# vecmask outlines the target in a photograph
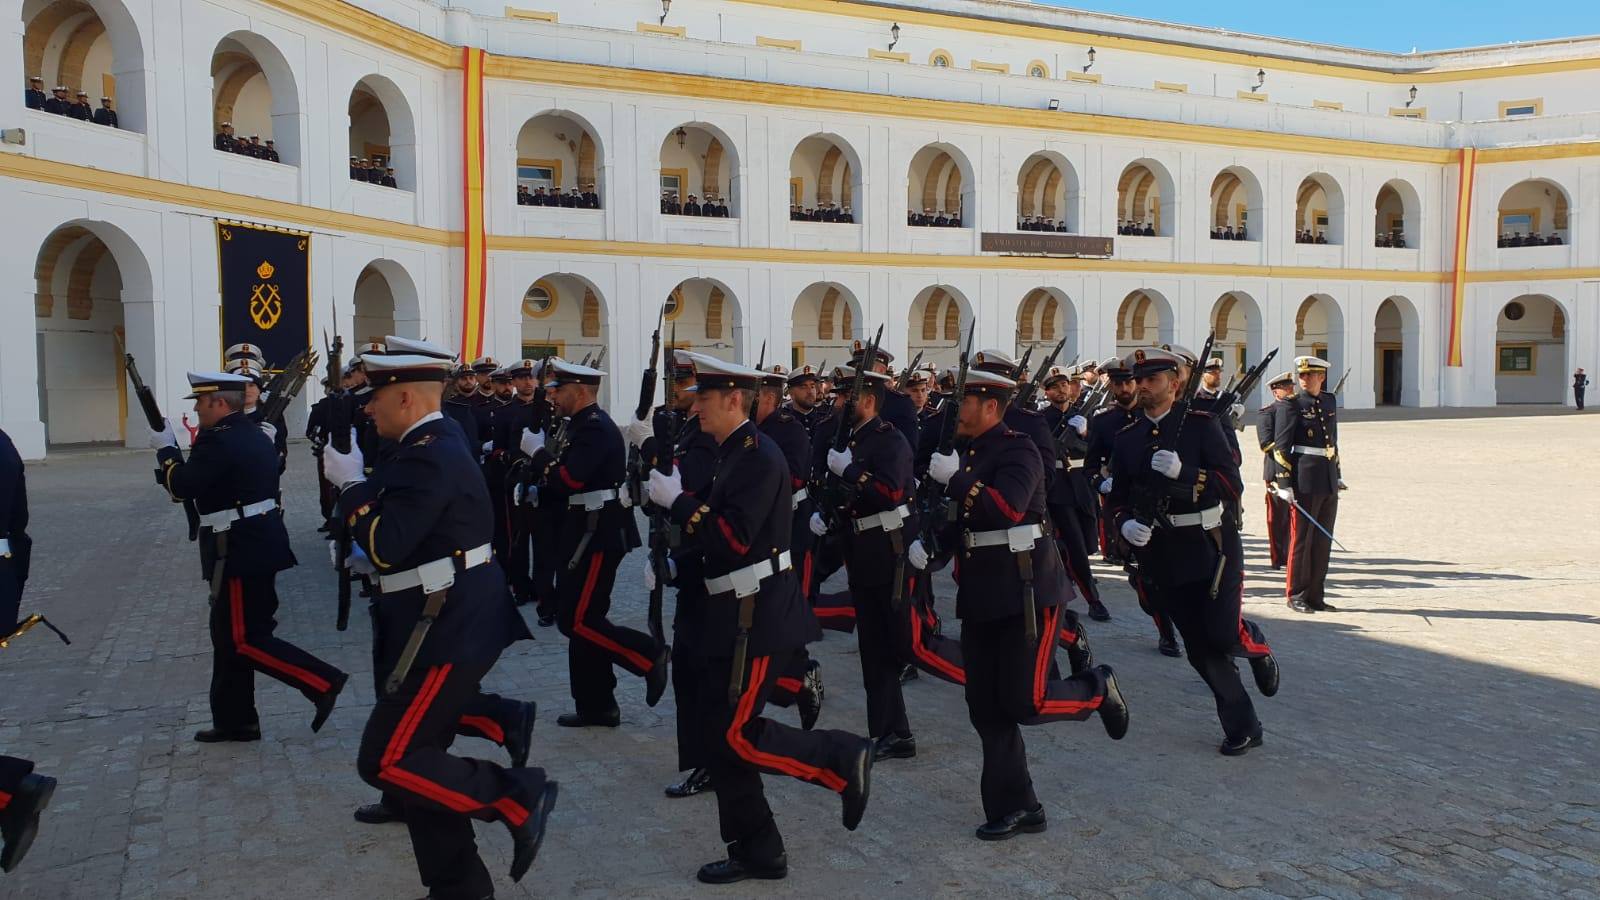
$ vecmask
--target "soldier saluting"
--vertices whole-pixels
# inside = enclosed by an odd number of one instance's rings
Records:
[[[274,583],[277,572],[296,566],[279,505],[279,467],[273,440],[244,414],[247,376],[190,372],[188,376],[200,429],[185,462],[169,421],[161,432],[151,432],[150,446],[157,451],[157,480],[175,501],[191,500],[200,514],[200,544],[203,575],[210,583],[210,633],[214,651],[210,698],[213,727],[196,732],[195,740],[206,743],[255,741],[262,737],[254,697],[254,672],[261,672],[301,691],[316,706],[311,730],[320,731],[349,675],[273,634],[278,601]]]
[[[1243,585],[1242,546],[1234,520],[1224,515],[1224,501],[1238,499],[1242,481],[1221,425],[1210,413],[1190,409],[1178,373],[1186,363],[1177,353],[1153,348],[1136,350],[1125,362],[1138,382],[1139,415],[1115,436],[1110,463],[1112,486],[1107,498],[1120,534],[1133,548],[1146,601],[1180,630],[1188,660],[1212,690],[1226,737],[1218,751],[1227,756],[1241,755],[1262,744],[1262,728],[1231,657],[1248,657],[1261,693],[1271,697],[1278,689],[1278,667],[1258,627],[1240,617]]]
[[[1329,362],[1314,356],[1300,356],[1294,362],[1300,390],[1276,404],[1273,456],[1283,470],[1275,494],[1296,511],[1291,518],[1286,583],[1287,606],[1297,612],[1336,611],[1323,597],[1338,506],[1338,494],[1342,487],[1337,444],[1337,398],[1324,390]]]
[[[750,401],[763,375],[756,370],[696,356],[696,409],[702,427],[717,443],[716,470],[707,494],[685,494],[679,473],[650,472],[649,495],[683,530],[683,541],[701,550],[707,603],[702,629],[706,665],[699,685],[708,769],[716,792],[722,839],[728,844],[728,858],[702,866],[696,877],[706,883],[730,883],[752,878],[785,878],[788,865],[783,842],[764,794],[761,773],[789,775],[841,794],[844,826],[855,830],[868,802],[872,743],[845,731],[805,731],[763,718],[760,714],[780,675],[795,669],[807,643],[821,634],[804,603],[790,555],[793,489],[783,452],[749,420]]]
[[[464,714],[480,699],[479,683],[508,645],[526,633],[508,594],[503,573],[491,556],[492,508],[471,447],[439,408],[451,364],[448,354],[395,353],[363,357],[372,391],[366,405],[379,437],[394,444],[375,479],[366,478],[364,455],[356,444],[348,455],[329,445],[324,452],[325,477],[341,487],[338,509],[356,544],[375,567],[379,594],[374,604],[383,688],[364,730],[356,766],[363,780],[401,800],[422,881],[436,897],[492,897],[494,885],[477,853],[471,819],[505,823],[513,839],[512,879],[520,880],[537,854],[557,789],[539,768],[509,768],[448,753]]]

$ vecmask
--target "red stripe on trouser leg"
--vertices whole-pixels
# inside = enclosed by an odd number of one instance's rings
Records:
[[[416,696],[401,719],[380,761],[380,768],[386,768],[394,764],[404,755],[419,722],[437,695],[452,666],[448,664],[430,668]]]
[[[1239,631],[1239,638],[1242,646],[1247,652],[1270,655],[1271,651],[1267,643],[1255,641],[1248,627],[1241,620]]]
[[[278,659],[247,643],[244,623],[242,593],[242,579],[230,578],[229,585],[232,636],[237,653],[265,667],[282,674],[294,681],[304,685],[315,693],[326,693],[331,687],[328,681],[306,670]]]
[[[498,744],[504,744],[505,738],[503,729],[493,720],[488,717],[465,715],[460,718],[460,725],[477,731],[484,737]]]
[[[1299,520],[1300,516],[1299,511],[1291,508],[1290,519],[1290,539],[1286,562],[1286,583],[1285,594],[1286,598],[1293,596],[1294,572],[1294,566],[1299,536]]]
[[[652,661],[637,653],[615,642],[591,628],[584,622],[587,608],[598,579],[600,568],[604,560],[604,553],[595,553],[591,558],[591,562],[575,613],[573,628],[574,634],[580,636],[606,651],[626,660],[644,673],[649,673],[653,667]]]
[[[840,794],[847,786],[847,781],[836,773],[806,764],[796,759],[759,751],[742,732],[752,716],[756,698],[765,679],[770,665],[770,657],[762,656],[753,660],[745,692],[741,695],[733,720],[725,736],[730,748],[742,759],[758,767],[766,768],[823,786]]]
[[[519,826],[526,822],[529,814],[526,808],[508,797],[503,797],[490,804],[481,803],[466,795],[451,790],[406,770],[391,766],[380,770],[379,778],[438,803],[455,812],[468,814],[492,808],[513,826]]]
[[[963,669],[927,649],[922,640],[922,629],[923,623],[921,615],[914,602],[911,607],[912,650],[917,659],[926,665],[942,673],[953,681],[962,685],[966,685],[966,677]]]
[[[787,677],[779,677],[775,682],[776,687],[785,691],[793,693],[798,693],[803,687],[803,682],[799,679]]]
[[[810,597],[811,584],[813,569],[813,560],[814,554],[812,550],[807,550],[803,557],[802,570],[802,596],[806,597]]]
[[[838,618],[855,618],[856,614],[854,607],[823,607],[819,606],[814,608],[814,614],[819,617]]]
[[[1275,535],[1273,519],[1273,511],[1272,494],[1265,496],[1266,508],[1267,535],[1269,546],[1269,560],[1272,565],[1278,564],[1280,550]]]
[[[0,791],[0,810],[4,810],[9,804],[12,798],[12,795],[6,792]]]
[[[1053,658],[1053,644],[1047,636],[1058,632],[1059,607],[1052,607],[1045,613],[1045,627],[1042,631],[1036,658],[1033,689],[1034,707],[1039,715],[1060,714],[1074,714],[1098,708],[1104,694],[1088,701],[1048,700],[1046,696],[1046,683],[1048,670]]]

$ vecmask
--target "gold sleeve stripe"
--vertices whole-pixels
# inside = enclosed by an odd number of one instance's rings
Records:
[[[369,526],[369,531],[367,553],[374,565],[380,568],[388,568],[388,565],[382,561],[376,551],[376,526],[381,518],[381,514],[373,517]]]
[[[164,485],[169,494],[174,500],[178,500],[183,499],[178,497],[171,483],[171,478],[178,464],[169,458],[164,465]]]

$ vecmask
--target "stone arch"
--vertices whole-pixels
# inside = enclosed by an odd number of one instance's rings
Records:
[[[793,343],[791,358],[794,365],[810,364],[819,366],[823,361],[840,362],[848,356],[852,339],[860,337],[859,330],[862,321],[860,301],[850,289],[836,282],[817,282],[806,287],[797,296],[792,309],[791,338]]]
[[[798,205],[803,210],[821,210],[830,206],[842,211],[848,210],[854,223],[861,224],[864,211],[855,208],[854,200],[859,194],[863,168],[859,155],[852,145],[836,134],[818,132],[799,141],[791,155],[789,169],[790,187],[787,200],[790,206]]]
[[[1224,359],[1224,379],[1236,372],[1242,372],[1262,359],[1265,353],[1264,320],[1259,303],[1248,293],[1241,291],[1231,291],[1221,295],[1213,306],[1210,322],[1215,341],[1213,352]]]
[[[1175,190],[1172,178],[1166,167],[1154,160],[1146,158],[1133,161],[1124,168],[1118,180],[1117,217],[1119,225],[1139,227],[1150,225],[1156,236],[1171,236],[1174,232]]]
[[[1374,224],[1375,244],[1381,247],[1418,248],[1420,240],[1421,208],[1419,194],[1410,183],[1402,179],[1391,179],[1380,187],[1375,199],[1375,219]]]
[[[923,147],[913,156],[908,171],[908,212],[956,219],[965,227],[970,227],[973,209],[974,173],[970,161],[956,146],[946,143],[933,143]]]
[[[595,128],[583,117],[566,110],[553,109],[541,112],[525,121],[518,133],[515,158],[516,184],[535,194],[539,188],[595,194],[599,208],[604,206],[604,153]]]
[[[258,136],[264,141],[272,139],[284,165],[298,165],[301,159],[300,134],[301,103],[294,71],[278,47],[260,34],[236,30],[221,39],[213,53],[211,67],[213,83],[213,123],[218,129],[224,121],[233,124],[236,137]]]
[[[356,342],[381,341],[388,335],[418,339],[423,338],[420,294],[410,273],[403,265],[393,259],[381,258],[370,261],[359,273],[354,284],[351,307],[353,311],[352,336]]]
[[[1318,172],[1306,176],[1297,188],[1294,227],[1296,239],[1303,233],[1309,235],[1308,243],[1315,243],[1318,235],[1322,236],[1327,244],[1342,244],[1345,232],[1345,206],[1342,190],[1337,181],[1329,174]]]
[[[680,203],[693,194],[702,205],[708,197],[719,199],[729,207],[729,217],[736,218],[740,215],[740,166],[736,146],[727,134],[715,126],[702,122],[683,123],[669,132],[662,141],[660,153],[660,169],[663,177],[677,175],[684,179],[678,190]]]
[[[1547,294],[1524,294],[1498,305],[1496,309],[1495,354],[1491,362],[1498,404],[1564,403],[1569,395],[1568,390],[1572,368],[1567,328],[1570,313],[1561,301]]]
[[[1117,317],[1116,338],[1118,355],[1125,355],[1135,349],[1173,341],[1175,337],[1175,319],[1171,303],[1161,292],[1148,289],[1138,289],[1129,293],[1120,304]]]
[[[667,321],[676,327],[676,346],[739,363],[742,357],[743,311],[738,297],[729,285],[717,279],[701,277],[683,280],[668,293]]]
[[[1024,162],[1018,173],[1018,206],[1019,228],[1026,220],[1041,218],[1053,221],[1058,226],[1065,222],[1067,232],[1077,233],[1079,226],[1080,188],[1076,171],[1065,157],[1052,151],[1043,151],[1032,155]]]
[[[23,64],[25,77],[37,75],[44,79],[46,93],[57,84],[66,85],[74,95],[80,89],[87,93],[92,107],[98,108],[100,96],[112,97],[122,130],[145,131],[144,73],[146,68],[142,39],[137,23],[125,5],[117,0],[54,0],[23,4]]]
[[[349,155],[361,158],[384,157],[388,165],[396,169],[395,178],[399,189],[414,191],[417,185],[416,146],[417,141],[414,116],[404,93],[387,77],[373,74],[361,78],[352,90],[348,107],[349,117]]]
[[[1071,299],[1059,289],[1041,287],[1029,291],[1018,306],[1017,317],[1017,329],[1019,349],[1034,348],[1036,358],[1042,358],[1041,354],[1047,354],[1063,338],[1067,339],[1060,358],[1063,364],[1080,353],[1077,311]]]
[[[1540,244],[1550,244],[1552,236],[1562,245],[1571,244],[1570,221],[1570,193],[1560,182],[1547,178],[1534,178],[1521,181],[1511,186],[1502,194],[1498,203],[1497,232],[1499,247],[1535,246],[1527,238],[1531,235],[1540,236]]]
[[[970,327],[973,320],[973,307],[965,295],[957,289],[947,285],[934,285],[920,291],[914,299],[909,311],[908,352],[912,355],[922,351],[924,360],[939,365],[953,364],[957,361],[962,335]]]
[[[1421,372],[1421,319],[1415,304],[1404,296],[1394,295],[1381,302],[1375,314],[1373,337],[1374,342],[1373,367],[1374,405],[1420,406]]]
[[[1298,305],[1295,320],[1295,350],[1291,357],[1313,355],[1326,359],[1330,363],[1328,387],[1330,391],[1344,373],[1347,356],[1345,345],[1345,320],[1343,310],[1334,298],[1326,294],[1311,294]]]
[[[1263,232],[1263,222],[1265,210],[1264,195],[1259,179],[1247,168],[1235,165],[1222,169],[1213,181],[1210,194],[1210,214],[1207,224],[1213,238],[1227,237],[1229,230],[1236,236],[1242,231],[1245,240],[1259,241]]]
[[[520,315],[520,343],[516,358],[541,358],[552,354],[576,361],[587,355],[596,355],[608,344],[609,318],[607,301],[597,286],[586,277],[567,272],[551,272],[536,279],[524,290]]]

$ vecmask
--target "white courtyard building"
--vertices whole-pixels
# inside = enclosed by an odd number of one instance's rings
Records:
[[[71,444],[145,441],[145,427],[120,369],[119,338],[138,358],[165,410],[183,409],[184,371],[220,363],[217,217],[309,231],[313,334],[420,336],[505,360],[554,350],[572,359],[608,346],[609,405],[630,408],[662,304],[678,344],[744,362],[842,362],[849,341],[885,324],[885,343],[902,361],[918,351],[952,362],[960,335],[974,327],[978,346],[1054,345],[1084,360],[1163,340],[1198,348],[1213,330],[1230,367],[1313,352],[1330,357],[1350,408],[1570,402],[1570,373],[1600,362],[1600,39],[1573,39],[1398,56],[998,0],[921,0],[914,8],[854,0],[528,0],[434,3],[423,0],[0,0],[0,130],[0,424],[30,459]],[[119,129],[25,108],[23,90],[29,76],[116,99]],[[221,122],[276,144],[278,163],[213,149]],[[594,193],[597,209],[519,204],[517,191]],[[379,158],[396,169],[394,188],[352,180],[348,158]],[[727,216],[679,214],[690,196]],[[1113,239],[1107,257],[1072,237]]]

